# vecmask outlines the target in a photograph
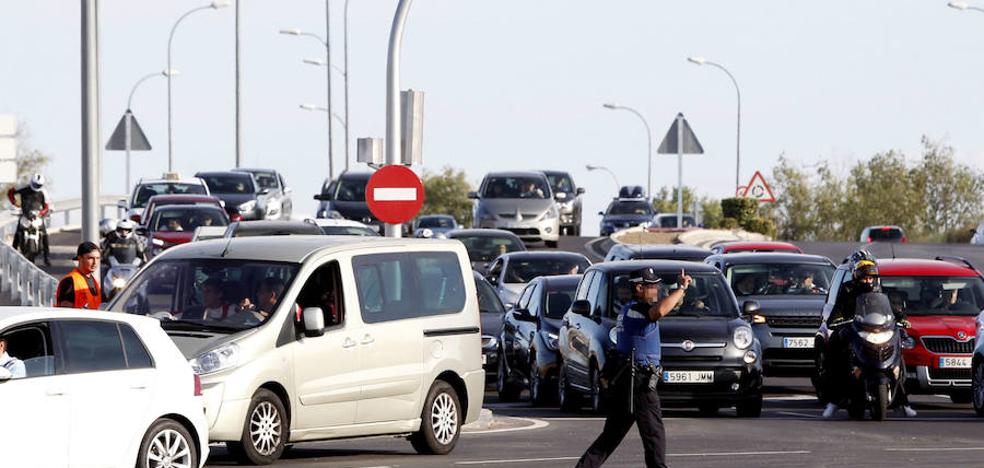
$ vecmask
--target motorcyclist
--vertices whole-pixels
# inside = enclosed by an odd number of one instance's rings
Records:
[[[33,175],[27,185],[19,188],[11,187],[7,193],[7,198],[14,207],[21,207],[22,217],[33,211],[38,211],[41,218],[46,217],[50,211],[43,188],[46,180],[42,174],[38,173]],[[49,255],[49,243],[48,234],[45,226],[42,222],[39,231],[43,260],[46,266],[51,266]],[[24,235],[22,226],[18,223],[12,246],[15,250],[19,249]]]
[[[117,223],[116,229],[108,234],[103,241],[101,248],[104,265],[108,266],[110,257],[115,258],[118,263],[123,264],[132,264],[136,258],[143,262],[147,261],[145,245],[138,235],[134,232],[137,226],[135,222],[129,219],[123,219]]]
[[[878,267],[874,256],[862,249],[853,254],[850,260],[852,264],[851,269],[852,279],[842,284],[838,292],[828,323],[831,328],[831,335],[824,352],[825,393],[828,402],[822,414],[822,418],[830,418],[839,409],[844,398],[843,389],[848,388],[849,342],[847,326],[855,317],[858,297],[864,294],[881,292]],[[903,389],[899,396],[901,407],[907,417],[914,417],[917,413],[910,407]],[[909,323],[893,308],[897,314],[896,318],[904,327]]]

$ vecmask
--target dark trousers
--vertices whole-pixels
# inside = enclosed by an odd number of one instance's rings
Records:
[[[650,390],[644,385],[637,385],[634,394],[634,411],[629,414],[628,401],[628,388],[615,389],[608,403],[609,412],[602,432],[577,463],[578,468],[600,467],[619,445],[633,424],[637,425],[643,444],[647,468],[659,468],[667,466],[665,462],[666,442],[665,431],[662,419],[660,401],[656,390]]]

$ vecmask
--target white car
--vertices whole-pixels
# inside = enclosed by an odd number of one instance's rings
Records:
[[[7,426],[0,439],[0,464],[6,467],[130,467],[167,466],[200,468],[208,456],[207,431],[199,378],[156,320],[131,315],[63,309],[16,307],[0,307],[0,337],[6,341],[8,354],[23,361],[25,373],[22,377],[0,366],[0,400],[3,404],[2,417]]]
[[[317,225],[325,235],[367,236],[374,237],[380,235],[375,226],[371,227],[363,223],[356,221],[344,219],[321,218],[315,219],[309,218],[304,221]]]
[[[155,316],[201,376],[210,441],[225,442],[232,456],[247,464],[271,464],[280,457],[288,443],[380,435],[405,435],[419,453],[446,454],[456,446],[462,426],[479,418],[484,394],[485,374],[482,367],[479,307],[467,253],[462,243],[451,240],[397,239],[318,235],[298,236],[243,237],[205,241],[170,248],[150,262],[108,307],[110,311]]]

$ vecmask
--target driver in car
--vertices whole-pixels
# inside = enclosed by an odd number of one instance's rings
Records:
[[[26,370],[23,361],[15,357],[10,356],[7,352],[7,341],[5,337],[0,337],[0,366],[10,372],[13,378],[22,378],[26,377]]]
[[[244,298],[238,305],[239,312],[227,319],[226,322],[248,326],[254,326],[266,321],[273,312],[285,289],[285,285],[280,279],[273,277],[267,277],[262,280],[259,285],[256,296],[257,301],[254,305],[248,298]]]

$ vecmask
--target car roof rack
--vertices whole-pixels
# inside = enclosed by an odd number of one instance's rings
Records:
[[[934,260],[941,261],[947,261],[953,263],[959,263],[965,265],[979,274],[981,273],[969,260],[963,257],[957,256],[936,256]]]

